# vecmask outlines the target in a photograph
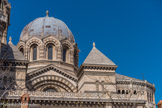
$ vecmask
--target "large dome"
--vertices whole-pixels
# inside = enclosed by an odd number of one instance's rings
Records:
[[[48,14],[48,10],[46,13],[47,15],[45,17],[41,17],[36,19],[28,24],[23,30],[20,37],[21,38],[19,39],[24,41],[34,36],[38,37],[39,38],[43,38],[49,36],[53,36],[60,40],[65,39],[67,39],[71,41],[72,42],[74,42],[74,38],[73,35],[70,30],[64,22],[60,20],[53,17],[49,17]]]

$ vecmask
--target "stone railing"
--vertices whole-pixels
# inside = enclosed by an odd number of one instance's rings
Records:
[[[33,97],[38,97],[42,98],[40,97],[44,98],[48,97],[48,98],[52,97],[59,98],[80,98],[84,99],[84,98],[88,99],[86,98],[92,99],[90,98],[97,99],[102,99],[100,98],[104,99],[106,98],[106,94],[100,93],[74,93],[58,92],[49,92],[33,91],[8,91],[8,94],[7,92],[6,96],[11,97],[20,97],[24,94],[26,93],[30,95],[28,96],[35,98]]]
[[[111,97],[113,97],[113,99],[117,99],[122,100],[120,99],[129,100],[143,100],[144,99],[144,95],[139,95],[135,94],[137,95],[133,94],[119,94],[115,93],[117,94],[111,94]]]
[[[27,93],[28,95],[29,93],[30,98],[34,98],[33,99],[37,98],[42,100],[45,99],[66,99],[79,100],[86,99],[86,100],[88,99],[108,101],[108,100],[112,101],[110,100],[126,100],[130,101],[137,100],[144,100],[143,96],[133,95],[131,96],[127,94],[118,94],[114,93],[110,96],[106,94],[100,93],[73,93],[57,92],[49,92],[33,91],[8,91],[5,96],[9,98],[14,98],[12,97],[19,98],[23,95]]]

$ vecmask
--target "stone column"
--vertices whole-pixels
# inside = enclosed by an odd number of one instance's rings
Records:
[[[106,104],[105,108],[113,108],[111,103],[106,103]]]
[[[60,47],[58,47],[57,50],[57,55],[56,55],[58,60],[61,61],[62,61],[62,51]]]
[[[146,87],[147,81],[145,80],[144,93],[144,99],[148,101],[147,92],[147,85]]]
[[[137,105],[137,108],[144,108],[144,106],[142,105]]]
[[[4,30],[2,36],[2,42],[5,44],[7,44],[7,30]]]
[[[45,52],[46,52],[43,45],[39,46],[41,47],[38,46],[38,50],[40,51],[37,52],[39,56],[38,55],[39,58],[37,59],[41,60],[45,59]]]
[[[72,50],[70,50],[70,64],[74,64],[74,51]]]

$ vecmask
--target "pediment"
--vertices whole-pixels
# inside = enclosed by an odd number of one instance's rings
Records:
[[[71,80],[76,82],[77,81],[77,77],[76,77],[73,75],[68,73],[56,66],[52,64],[48,65],[37,70],[35,70],[27,74],[27,80],[29,80],[35,78],[37,76],[39,76],[46,73],[46,74],[50,72],[51,71],[53,71],[60,75],[62,75],[62,76],[67,78]]]

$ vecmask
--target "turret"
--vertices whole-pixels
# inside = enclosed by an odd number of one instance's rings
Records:
[[[8,27],[10,24],[10,9],[11,7],[9,2],[7,1],[9,0],[0,0],[0,50],[1,52],[1,48],[4,44],[5,46],[7,42],[7,33]]]

